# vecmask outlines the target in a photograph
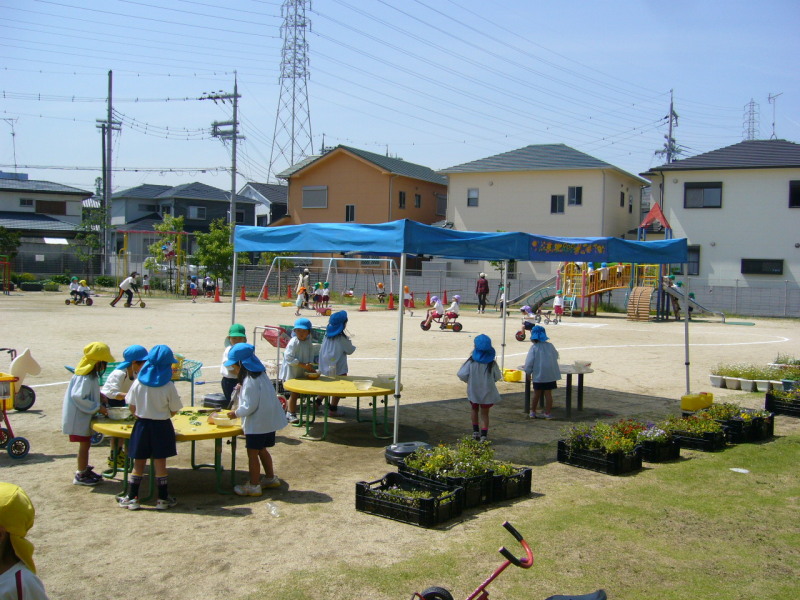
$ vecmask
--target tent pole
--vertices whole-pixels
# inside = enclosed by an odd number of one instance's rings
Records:
[[[504,364],[506,341],[506,332],[507,308],[509,296],[508,289],[508,259],[503,264],[503,300],[501,303],[502,330],[501,341],[501,355],[500,368],[502,373],[504,368]]]
[[[234,324],[236,320],[235,316],[236,308],[236,276],[238,263],[237,258],[237,254],[235,251],[235,246],[234,244],[233,263],[233,270],[231,284],[231,295],[232,299],[231,316],[231,324]]]
[[[399,430],[399,419],[400,401],[402,353],[403,339],[403,321],[405,310],[402,299],[400,301],[398,321],[397,344],[396,362],[395,373],[395,389],[394,398],[395,402],[394,411],[393,438],[393,445],[398,444]],[[406,271],[406,253],[401,253],[400,258],[399,290],[404,290]]]
[[[689,286],[688,263],[685,266],[687,275],[685,280],[684,303],[683,309],[684,311],[685,356],[686,395],[690,395],[690,367],[689,344],[689,308],[690,304],[689,291]]]

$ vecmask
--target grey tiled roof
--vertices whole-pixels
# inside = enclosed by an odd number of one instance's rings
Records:
[[[46,181],[30,180],[0,179],[0,190],[11,191],[18,191],[48,193],[70,195],[79,195],[83,197],[90,197],[94,194],[91,192],[60,184]]]
[[[171,186],[150,184],[144,184],[139,186],[119,191],[112,195],[112,199],[119,198],[125,198],[154,199],[160,194],[170,189]]]
[[[8,229],[21,230],[58,231],[75,231],[76,225],[72,223],[64,221],[45,215],[33,213],[25,213],[6,211],[0,211],[0,226],[4,227]]]
[[[309,157],[290,167],[276,176],[285,179],[326,155],[341,149],[360,157],[391,173],[438,184],[447,186],[447,179],[428,167],[379,154],[374,153],[343,145],[338,145],[324,155]]]
[[[800,167],[800,145],[786,140],[747,140],[736,144],[688,158],[651,168],[644,176],[660,171],[728,169],[787,168],[795,168]]]
[[[156,213],[151,213],[149,214],[127,223],[112,227],[119,231],[155,231],[154,225],[163,223],[162,217]]]
[[[248,182],[247,185],[248,185],[273,203],[286,204],[288,196],[288,187],[284,184],[269,184],[252,182]]]
[[[113,199],[121,199],[146,198],[155,200],[176,199],[221,201],[230,202],[230,192],[198,182],[173,186],[151,185],[147,184],[118,192],[113,195]],[[236,194],[236,203],[255,203],[250,199]]]
[[[531,145],[515,150],[451,167],[440,171],[447,174],[456,173],[497,172],[518,171],[547,170],[602,169],[617,168],[610,164],[562,144],[549,144],[545,145]]]

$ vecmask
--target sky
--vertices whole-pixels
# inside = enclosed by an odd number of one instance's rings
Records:
[[[800,35],[800,3],[796,0],[671,0],[577,0],[570,2],[503,0],[311,0],[307,12],[307,91],[312,153],[340,144],[400,158],[438,170],[535,144],[563,143],[636,175],[666,161],[654,153],[665,146],[671,93],[678,122],[672,134],[685,158],[745,140],[747,104],[754,101],[757,140],[775,137],[800,143]],[[204,94],[233,93],[235,71],[240,97],[238,105],[237,190],[248,181],[275,182],[269,168],[281,94],[283,2],[279,0],[0,0],[0,170],[26,172],[29,177],[94,191],[102,167],[102,144],[97,122],[107,118],[108,72],[113,72],[114,120],[121,123],[113,138],[113,188],[115,192],[142,184],[178,185],[197,181],[230,190],[231,143],[212,136],[212,123],[232,120],[232,102],[201,100]],[[276,161],[273,173],[289,166],[287,161]]]

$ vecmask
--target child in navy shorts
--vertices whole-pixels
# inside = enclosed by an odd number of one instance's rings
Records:
[[[239,397],[239,404],[236,410],[227,412],[229,418],[241,418],[246,441],[246,449],[248,457],[249,480],[245,483],[234,487],[234,492],[241,496],[262,496],[262,488],[276,488],[280,486],[280,479],[275,475],[272,458],[267,448],[275,446],[275,432],[287,425],[286,415],[262,363],[255,355],[253,344],[239,343],[231,348],[225,364],[237,373],[240,388]],[[263,479],[259,477],[263,466],[265,475]]]
[[[134,461],[134,467],[130,477],[128,495],[119,500],[119,506],[137,511],[140,507],[138,495],[147,459],[151,459],[155,468],[158,491],[158,498],[155,509],[164,510],[174,506],[178,500],[168,495],[168,482],[166,466],[166,459],[177,454],[175,432],[171,419],[183,406],[172,379],[172,365],[176,362],[172,350],[166,345],[157,345],[152,348],[126,396],[126,400],[132,413],[136,415],[137,419],[134,424],[129,444],[129,455]]]

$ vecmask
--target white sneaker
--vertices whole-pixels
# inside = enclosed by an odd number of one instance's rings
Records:
[[[175,506],[177,503],[177,499],[174,497],[169,497],[166,499],[158,499],[155,508],[158,510],[165,510]]]
[[[262,476],[260,482],[260,488],[271,489],[279,488],[281,484],[280,479],[275,475],[271,478],[267,478],[266,476]]]
[[[131,498],[127,497],[118,498],[118,506],[130,510],[140,510],[140,505],[138,497]]]
[[[299,423],[299,419],[296,413],[292,413],[287,411],[286,413],[286,417],[289,424]]]
[[[543,418],[547,420],[549,420],[553,419],[553,416],[549,413],[544,413],[542,417]]]
[[[257,484],[253,485],[249,483],[243,483],[245,484],[235,486],[234,489],[235,494],[242,496],[262,496],[262,489],[261,485]]]

